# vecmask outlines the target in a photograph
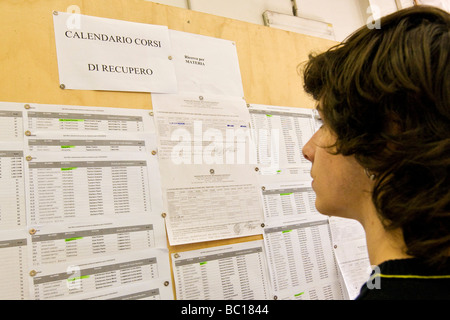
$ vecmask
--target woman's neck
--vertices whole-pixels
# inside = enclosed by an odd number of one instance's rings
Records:
[[[365,220],[361,222],[365,231],[369,258],[371,265],[378,265],[388,260],[411,258],[406,252],[406,246],[403,239],[403,235],[401,230],[386,230],[375,212],[370,213],[372,214],[367,215]]]

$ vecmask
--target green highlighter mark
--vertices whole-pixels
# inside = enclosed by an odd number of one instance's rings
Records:
[[[292,231],[292,229],[288,230],[286,230],[282,231],[283,235],[285,233],[288,233]]]
[[[61,168],[61,171],[68,171],[77,169],[77,167],[70,167],[66,168]]]
[[[204,265],[208,263],[206,261],[204,262],[200,262],[200,265]]]
[[[294,295],[296,297],[300,296],[304,294],[304,292],[299,293]]]
[[[75,146],[61,146],[62,149],[69,148],[75,148]]]
[[[76,240],[83,239],[83,237],[73,237],[75,238],[71,238],[65,239],[65,242],[73,241]]]
[[[280,195],[282,196],[287,195],[292,195],[292,193],[281,193]]]
[[[85,121],[84,119],[59,119],[60,122],[80,122]]]
[[[76,277],[67,279],[67,281],[71,282],[82,279],[88,279],[89,277],[89,275],[85,275],[85,276]]]

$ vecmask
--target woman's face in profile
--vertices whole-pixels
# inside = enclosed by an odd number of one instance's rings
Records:
[[[312,137],[305,145],[303,149],[304,157],[312,162],[311,173],[311,177],[313,178],[312,187],[316,194],[316,208],[320,213],[332,216],[336,216],[360,220],[364,206],[371,204],[371,192],[373,183],[366,175],[362,166],[357,162],[353,156],[336,155],[332,154],[333,148],[329,148],[336,142],[336,136],[333,131],[324,124]]]

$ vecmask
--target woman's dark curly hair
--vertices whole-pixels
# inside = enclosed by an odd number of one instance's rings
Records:
[[[450,254],[450,34],[450,14],[437,8],[422,6],[415,6],[384,17],[380,20],[380,29],[361,28],[343,42],[318,55],[310,55],[304,71],[304,89],[316,99],[325,124],[338,136],[334,146],[335,154],[354,155],[358,162],[376,176],[372,199],[385,229],[402,229],[408,255],[422,259],[431,265],[444,261]]]

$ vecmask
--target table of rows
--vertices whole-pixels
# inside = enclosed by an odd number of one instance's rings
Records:
[[[66,222],[74,219],[87,218],[95,216],[105,216],[143,214],[149,213],[151,209],[150,204],[149,186],[146,161],[76,161],[72,162],[28,162],[29,208],[30,223],[34,224]]]

